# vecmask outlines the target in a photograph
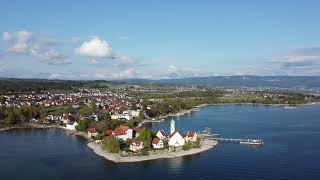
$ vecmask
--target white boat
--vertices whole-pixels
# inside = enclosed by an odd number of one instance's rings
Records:
[[[284,109],[295,109],[297,107],[293,106],[284,106]]]

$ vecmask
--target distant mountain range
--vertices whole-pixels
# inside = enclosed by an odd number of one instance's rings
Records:
[[[225,87],[235,87],[276,88],[285,88],[308,89],[320,89],[320,76],[261,76],[246,75],[242,76],[221,76],[199,77],[195,77],[176,79],[162,79],[158,80],[140,79],[107,80],[94,80],[90,81],[84,80],[59,80],[37,79],[26,79],[4,78],[0,78],[0,86],[7,89],[12,88],[19,86],[23,86],[28,89],[32,85],[34,89],[39,86],[51,86],[60,87],[62,86],[69,89],[68,85],[69,86],[86,86],[93,87],[100,84],[135,84],[139,85],[148,84],[169,85],[180,86],[189,86],[193,85],[198,86]]]
[[[320,76],[260,76],[246,75],[244,76],[221,76],[199,77],[195,77],[176,79],[164,79],[156,80],[138,79],[134,79],[120,80],[123,82],[131,84],[148,84],[152,83],[152,84],[175,85],[193,85],[200,86],[207,85],[205,86],[226,87],[256,87],[273,88],[271,87],[278,88],[303,88],[310,89],[315,88],[320,89]]]

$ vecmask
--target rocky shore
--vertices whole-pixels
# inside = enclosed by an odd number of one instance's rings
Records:
[[[208,139],[201,141],[201,148],[194,148],[186,151],[182,150],[181,150],[174,152],[172,151],[170,152],[166,150],[154,151],[149,151],[149,155],[145,156],[135,156],[123,157],[118,154],[109,153],[106,151],[102,149],[101,145],[93,142],[87,143],[88,147],[92,149],[96,154],[103,157],[108,160],[118,163],[125,162],[136,162],[152,160],[159,159],[164,159],[180,157],[199,153],[206,151],[212,148],[216,145],[217,145],[217,141],[211,140],[206,140]]]

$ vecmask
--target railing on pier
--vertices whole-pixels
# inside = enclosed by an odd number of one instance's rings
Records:
[[[264,144],[263,140],[259,139],[249,139],[233,138],[226,138],[210,137],[205,137],[208,139],[217,140],[215,141],[223,142],[227,142],[236,143],[245,144],[258,145],[262,145]]]
[[[264,141],[261,139],[257,139],[245,138],[247,139],[239,138],[228,138],[216,137],[220,135],[218,134],[211,134],[211,128],[206,127],[204,131],[200,132],[199,130],[198,135],[201,138],[209,139],[221,142],[227,142],[243,144],[254,145],[264,145]]]

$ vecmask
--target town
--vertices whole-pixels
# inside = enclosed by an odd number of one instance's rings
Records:
[[[210,104],[241,103],[294,106],[299,104],[318,103],[320,98],[314,95],[276,90],[249,89],[237,88],[212,88],[201,86],[168,86],[114,85],[103,88],[89,88],[79,87],[67,91],[47,90],[18,93],[7,92],[0,96],[0,125],[2,129],[20,127],[39,127],[60,128],[71,134],[79,135],[89,140],[88,146],[109,159],[122,162],[133,161],[130,157],[138,157],[143,156],[151,158],[175,157],[177,153],[181,155],[193,153],[198,153],[213,147],[218,142],[203,138],[194,128],[186,132],[182,132],[176,129],[174,117],[190,113],[197,110],[202,105]],[[145,123],[153,123],[162,122],[171,118],[171,130],[161,130],[154,132],[144,127]]]

